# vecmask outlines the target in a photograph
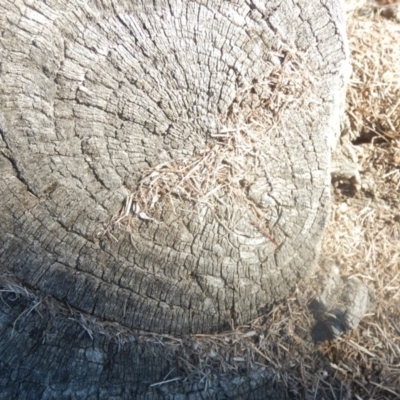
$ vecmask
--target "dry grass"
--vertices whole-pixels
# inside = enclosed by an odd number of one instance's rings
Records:
[[[358,328],[334,342],[312,343],[309,333],[314,323],[306,304],[317,294],[309,285],[300,284],[293,296],[271,310],[269,314],[259,318],[245,326],[233,327],[231,332],[217,335],[195,335],[184,338],[171,338],[164,336],[143,334],[138,336],[143,340],[157,341],[181,356],[182,377],[178,381],[202,382],[213,379],[216,372],[230,379],[236,375],[269,369],[277,380],[287,386],[293,398],[306,399],[322,398],[387,399],[400,399],[400,179],[400,67],[400,47],[398,43],[400,36],[400,23],[395,19],[396,13],[387,13],[387,1],[348,0],[348,29],[352,56],[353,74],[347,97],[347,112],[350,122],[350,137],[356,144],[363,188],[357,193],[347,190],[350,182],[338,182],[333,190],[332,218],[326,233],[321,253],[340,264],[341,275],[358,277],[375,289],[377,306],[374,314],[366,317]],[[321,264],[320,275],[328,273]],[[236,144],[244,139],[231,138]],[[316,275],[313,279],[317,282],[320,276]],[[167,379],[159,385],[169,383]]]
[[[400,35],[400,22],[385,13],[386,8],[381,5],[390,3],[381,1],[379,5],[371,1],[348,0],[348,30],[352,53],[353,75],[348,93],[347,113],[351,122],[350,136],[356,143],[362,182],[362,190],[354,195],[346,191],[346,181],[335,188],[335,201],[332,207],[332,218],[327,230],[322,252],[340,261],[342,275],[356,276],[375,289],[377,304],[375,313],[364,320],[356,330],[337,342],[322,344],[320,349],[337,371],[337,376],[349,383],[353,393],[353,398],[362,399],[370,398],[377,399],[400,398],[400,68],[400,47],[398,43]]]
[[[387,6],[380,6],[370,0],[348,0],[348,27],[350,44],[353,60],[353,74],[348,93],[348,113],[351,123],[353,140],[359,137],[369,142],[374,135],[389,140],[397,140],[400,129],[400,70],[398,66],[400,58],[400,47],[398,43],[400,32],[400,23],[395,20],[386,18],[381,15],[387,13]],[[391,5],[395,7],[400,8],[400,5]]]
[[[44,301],[40,305],[36,296],[10,281],[2,283],[3,291],[13,291],[18,295],[32,296],[32,309],[39,312],[44,305],[77,321],[91,337],[95,331],[109,335],[122,342],[133,335],[137,341],[164,347],[170,355],[180,355],[181,375],[152,385],[157,388],[192,383],[208,384],[215,379],[233,379],[254,372],[271,371],[277,381],[285,384],[293,398],[304,399],[327,398],[380,399],[400,399],[400,67],[400,23],[381,16],[383,7],[372,1],[348,0],[349,32],[354,71],[348,95],[347,113],[351,122],[350,136],[356,143],[363,188],[355,193],[347,190],[348,182],[338,182],[333,189],[332,217],[326,233],[321,253],[338,262],[342,275],[358,277],[375,289],[377,304],[374,314],[366,317],[358,328],[337,340],[316,345],[310,340],[310,331],[314,322],[306,305],[315,294],[310,285],[300,283],[295,293],[283,303],[275,306],[269,313],[244,326],[232,327],[232,331],[216,335],[195,335],[184,337],[176,337],[129,331],[115,324],[100,323],[65,307]],[[260,155],[253,155],[252,131],[256,130],[253,120],[233,121],[235,126],[249,124],[251,129],[234,129],[231,133],[228,122],[224,128],[229,136],[215,141],[208,155],[199,154],[197,159],[185,164],[164,166],[149,172],[143,179],[140,192],[131,197],[128,210],[137,202],[141,210],[135,208],[137,218],[143,210],[145,218],[160,196],[173,196],[189,200],[206,201],[213,196],[211,187],[222,186],[227,174],[237,174],[230,160],[232,150],[240,142],[244,166],[248,162],[263,162]],[[223,154],[226,163],[214,178],[207,174],[204,183],[193,176],[195,169],[203,170],[208,162],[215,169],[216,157],[211,163],[210,158],[214,157],[215,146],[217,154]],[[166,193],[159,192],[154,183],[168,177],[174,184],[168,183]],[[120,222],[127,217],[126,206],[113,223]],[[240,192],[240,176],[235,187]],[[322,265],[319,274],[327,273]],[[183,183],[188,190],[182,193]],[[317,274],[313,279],[317,282],[319,278]]]
[[[279,162],[265,132],[274,129],[277,125],[283,112],[290,106],[309,110],[307,116],[312,119],[314,99],[313,89],[317,82],[308,71],[300,53],[287,49],[279,51],[269,60],[265,60],[265,74],[239,88],[235,99],[225,115],[221,115],[218,124],[217,133],[209,135],[205,148],[189,158],[180,159],[159,165],[145,172],[137,185],[137,189],[128,196],[123,206],[103,232],[112,236],[113,228],[120,228],[132,232],[138,219],[156,222],[163,206],[168,205],[175,213],[178,208],[185,208],[187,213],[197,207],[199,216],[205,208],[210,211],[219,224],[229,231],[233,231],[237,222],[232,217],[233,213],[247,216],[250,221],[263,221],[257,225],[261,231],[266,229],[268,219],[264,211],[250,200],[247,193],[250,179],[256,177],[256,171],[265,171],[272,158]]]

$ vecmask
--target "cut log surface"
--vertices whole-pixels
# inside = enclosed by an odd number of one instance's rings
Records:
[[[344,23],[341,2],[332,0],[240,1],[151,1],[3,0],[0,5],[1,52],[0,121],[0,265],[23,284],[61,301],[82,312],[132,328],[171,334],[213,332],[252,319],[273,302],[284,298],[313,265],[328,214],[330,152],[337,138],[348,70]],[[124,216],[133,223],[114,224],[112,231],[107,228],[114,215],[132,199],[147,172],[186,166],[218,148],[239,143],[239,136],[224,142],[229,131],[239,132],[251,145],[245,152],[242,165],[229,165],[223,158],[226,186],[220,176],[215,192],[192,198],[177,195],[177,186],[154,199],[141,215],[131,210]],[[279,72],[284,76],[286,65],[294,78],[280,85]],[[242,192],[229,183],[241,173]],[[242,124],[252,128],[259,139],[251,139]],[[302,79],[303,97],[295,78]],[[263,124],[255,130],[259,113]],[[235,192],[242,203],[235,205]],[[200,170],[206,177],[211,171]]]

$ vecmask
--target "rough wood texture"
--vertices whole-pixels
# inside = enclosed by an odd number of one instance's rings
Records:
[[[372,313],[376,305],[374,292],[360,280],[355,276],[345,279],[340,276],[339,268],[335,264],[331,264],[329,274],[325,278],[322,284],[323,289],[319,296],[310,303],[309,307],[317,321],[312,330],[311,334],[314,341],[319,342],[336,339],[345,332],[356,328],[363,317],[368,313]]]
[[[5,295],[0,303],[0,399],[8,400],[15,399],[21,400],[80,399],[90,400],[129,399],[147,400],[178,399],[198,400],[209,399],[225,399],[230,398],[248,400],[288,400],[287,392],[282,384],[271,385],[272,378],[267,371],[256,374],[244,374],[240,378],[225,372],[210,379],[208,383],[204,380],[196,385],[185,384],[184,378],[174,382],[174,378],[182,378],[179,360],[180,354],[168,353],[164,346],[151,343],[138,343],[133,337],[131,342],[120,344],[104,335],[94,335],[93,340],[78,322],[60,314],[52,316],[50,312],[31,312],[32,302],[23,298],[16,299],[14,295]],[[172,380],[171,384],[156,385],[166,380]]]
[[[101,319],[144,330],[176,334],[217,331],[255,317],[270,303],[283,298],[314,263],[328,213],[330,153],[336,142],[348,70],[344,23],[340,0],[242,0],[150,1],[4,0],[0,2],[0,227],[0,265],[20,282]],[[132,236],[117,231],[118,241],[98,235],[136,187],[147,169],[207,151],[221,132],[220,121],[232,114],[242,120],[269,100],[259,88],[289,60],[296,60],[299,75],[306,70],[305,81],[312,82],[312,93],[302,105],[295,99],[259,131],[263,154],[268,156],[268,162],[252,170],[244,170],[243,191],[249,203],[263,212],[258,222],[251,207],[230,205],[225,210],[223,192],[217,218],[207,207],[201,212],[188,201],[174,198],[175,211],[166,200],[155,209],[158,223],[137,219]],[[38,398],[59,398],[65,371],[71,374],[71,398],[99,398],[104,387],[104,398],[111,398],[115,385],[103,383],[102,369],[92,359],[113,360],[111,345],[98,337],[94,343],[77,336],[67,320],[60,324],[59,334],[49,345],[35,338],[35,332],[43,331],[43,321],[32,315],[14,338],[9,338],[10,322],[18,313],[19,305],[3,314],[1,348],[3,385],[9,385],[10,397],[32,390],[38,380]],[[117,355],[123,366],[116,379],[117,387],[127,374],[133,374],[132,393],[143,394],[136,369],[143,350],[133,346]],[[145,353],[146,374],[163,379],[165,362]],[[267,88],[274,96],[273,107],[289,89],[272,82]],[[88,362],[82,374],[83,384],[74,368],[84,356]],[[47,380],[56,382],[53,397],[40,386]],[[105,365],[105,380],[112,380],[110,364]],[[40,378],[26,371],[25,365],[40,371]],[[60,376],[51,375],[60,366]],[[21,352],[28,345],[29,355]]]
[[[343,97],[347,63],[343,21],[339,1],[189,1],[124,2],[120,1],[66,2],[53,0],[48,2],[36,1],[1,2],[2,33],[1,138],[0,216],[2,228],[0,262],[22,282],[88,313],[132,327],[154,331],[175,333],[216,331],[233,322],[242,323],[256,316],[264,306],[284,297],[300,277],[304,276],[314,262],[328,212],[330,147],[335,143]],[[267,132],[271,157],[268,165],[255,171],[248,188],[254,202],[267,208],[270,216],[268,224],[278,247],[252,225],[250,212],[234,216],[234,226],[238,233],[228,231],[208,212],[200,218],[194,218],[193,214],[165,207],[157,214],[162,223],[141,222],[134,235],[135,248],[128,235],[120,235],[118,243],[96,234],[119,208],[147,168],[175,159],[186,158],[207,147],[212,135],[218,133],[218,119],[229,111],[244,86],[252,84],[275,64],[281,64],[289,51],[297,52],[315,81],[312,118],[310,110],[290,105],[282,113],[278,125]]]

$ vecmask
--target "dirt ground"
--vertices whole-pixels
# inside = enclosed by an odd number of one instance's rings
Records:
[[[341,274],[358,277],[375,290],[376,304],[375,312],[364,319],[358,328],[334,343],[324,343],[319,348],[329,361],[337,376],[347,382],[355,399],[379,399],[400,398],[400,67],[400,2],[391,0],[375,2],[369,1],[348,0],[348,30],[352,59],[353,73],[348,94],[347,111],[351,124],[348,134],[358,158],[358,166],[361,178],[361,189],[355,192],[347,182],[335,183],[331,221],[328,227],[323,245],[322,255],[326,254],[335,259],[340,266]]]
[[[332,186],[333,200],[330,223],[327,228],[320,258],[327,258],[339,265],[340,275],[358,277],[375,291],[376,309],[363,319],[357,329],[347,333],[335,341],[328,341],[312,346],[297,333],[306,330],[311,321],[303,306],[313,296],[312,290],[300,285],[296,294],[284,304],[275,308],[272,325],[276,332],[285,332],[291,339],[284,339],[276,333],[278,343],[281,366],[286,365],[280,379],[286,380],[296,398],[400,399],[400,43],[400,2],[395,0],[347,0],[347,18],[353,73],[348,91],[346,113],[350,123],[349,129],[343,133],[352,144],[361,180],[360,186],[357,191],[351,181],[336,181]],[[322,262],[313,279],[317,282],[326,272]],[[332,397],[335,384],[341,389]],[[296,316],[287,320],[288,315]]]

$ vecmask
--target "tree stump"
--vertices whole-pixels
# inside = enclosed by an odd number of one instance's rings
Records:
[[[0,264],[4,273],[10,273],[18,282],[92,316],[131,328],[168,334],[211,333],[245,322],[261,314],[271,303],[283,299],[314,264],[329,211],[330,157],[338,136],[349,69],[342,1],[204,1],[157,0],[153,1],[94,0],[88,2],[52,0],[46,1],[5,1],[0,4],[1,49],[0,124]]]

